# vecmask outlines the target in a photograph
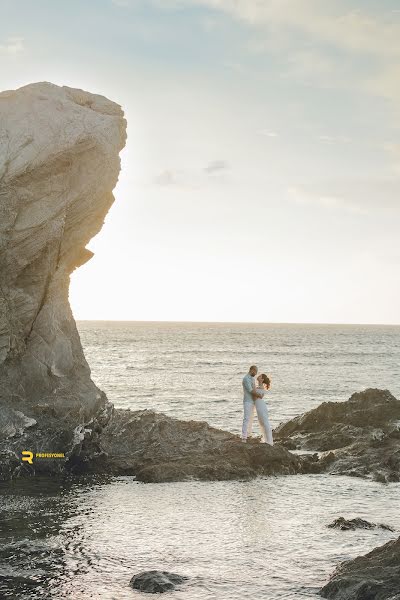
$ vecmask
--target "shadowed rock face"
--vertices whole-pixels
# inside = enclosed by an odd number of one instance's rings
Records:
[[[119,152],[124,147],[126,125],[121,107],[105,98],[75,89],[44,83],[38,83],[0,94],[0,414],[0,448],[4,460],[0,469],[5,477],[20,465],[21,449],[44,452],[70,452],[83,439],[85,427],[92,430],[108,421],[106,396],[92,382],[68,300],[69,280],[71,272],[91,258],[92,253],[84,247],[101,228],[105,216],[114,200],[112,191],[117,181],[120,168]],[[52,470],[62,468],[62,461],[44,461],[37,462],[37,469]]]
[[[274,433],[277,440],[285,447],[319,451],[324,453],[321,460],[328,472],[336,474],[343,474],[363,477],[372,476],[378,481],[400,481],[400,402],[387,390],[370,389],[352,395],[347,402],[327,402],[308,412],[279,426]]]
[[[320,592],[323,597],[333,600],[398,600],[400,596],[400,537],[396,540],[391,541],[367,554],[356,558],[340,565],[327,584]]]

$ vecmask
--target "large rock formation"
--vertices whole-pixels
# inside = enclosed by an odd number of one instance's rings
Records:
[[[329,581],[320,592],[323,597],[333,600],[400,600],[400,538],[389,542],[365,555],[346,562],[340,565]]]
[[[21,465],[21,449],[36,452],[65,452],[68,457],[78,447],[87,429],[99,429],[108,419],[107,399],[92,381],[68,300],[69,279],[71,272],[91,258],[92,254],[85,246],[100,229],[114,199],[112,191],[117,181],[120,168],[119,152],[126,142],[126,125],[121,107],[101,96],[66,87],[59,87],[46,82],[0,93],[0,450],[2,457],[0,472],[5,478]],[[62,470],[64,460],[42,460],[36,462],[36,470]]]
[[[362,392],[353,394],[347,402],[327,402],[308,412],[279,426],[274,433],[277,440],[287,448],[318,451],[323,453],[319,464],[324,466],[329,473],[364,477],[371,476],[378,481],[400,481],[400,402],[388,390],[369,389]]]

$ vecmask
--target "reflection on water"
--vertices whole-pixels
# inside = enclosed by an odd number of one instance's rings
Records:
[[[359,516],[373,521],[386,522],[400,529],[400,514],[398,510],[399,483],[386,486],[364,480],[319,475],[261,479],[250,482],[195,482],[141,485],[130,478],[118,478],[106,481],[85,478],[62,482],[42,479],[22,480],[0,485],[0,598],[53,598],[134,600],[142,596],[128,587],[131,576],[142,569],[162,568],[190,576],[190,582],[171,594],[177,600],[252,598],[284,599],[316,598],[316,593],[338,562],[364,553],[394,537],[396,533],[380,530],[345,532],[327,529],[326,525],[340,515],[348,517]]]

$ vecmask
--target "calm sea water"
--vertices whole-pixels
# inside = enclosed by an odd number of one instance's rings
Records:
[[[215,426],[239,432],[242,411],[242,393],[241,380],[251,364],[257,364],[261,372],[270,374],[273,385],[268,396],[271,418],[274,426],[325,401],[332,400],[345,401],[353,393],[369,387],[385,388],[400,398],[400,327],[313,325],[221,324],[143,323],[121,322],[79,322],[78,326],[86,356],[91,367],[94,380],[117,407],[137,409],[150,408],[179,418],[205,420]]]
[[[45,479],[20,480],[0,485],[0,598],[138,600],[142,596],[129,588],[129,579],[140,570],[158,568],[189,575],[189,583],[165,597],[178,600],[226,600],[234,598],[265,600],[316,600],[318,590],[340,561],[362,554],[400,534],[400,519],[398,507],[400,484],[383,485],[370,481],[344,477],[300,476],[262,478],[251,482],[194,482],[159,484],[141,484],[128,477],[103,480],[79,478],[62,482]],[[241,377],[251,363],[256,363],[274,379],[269,404],[274,424],[328,400],[343,400],[364,387],[384,387],[399,396],[400,328],[372,327],[102,323],[80,322],[79,328],[94,380],[117,406],[135,409],[152,408],[184,419],[204,419],[217,426],[239,431],[241,414]],[[397,533],[380,530],[344,532],[329,529],[325,526],[340,515],[350,518],[357,516],[395,526]]]

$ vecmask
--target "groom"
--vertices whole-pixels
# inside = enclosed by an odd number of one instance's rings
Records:
[[[243,378],[242,382],[244,394],[243,401],[244,412],[242,430],[242,442],[246,442],[248,436],[251,432],[255,409],[255,405],[254,401],[259,395],[256,391],[256,384],[255,380],[258,370],[257,366],[253,365],[250,368],[248,373]]]

